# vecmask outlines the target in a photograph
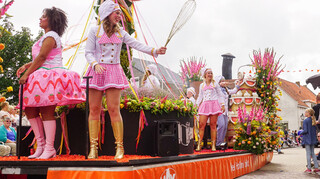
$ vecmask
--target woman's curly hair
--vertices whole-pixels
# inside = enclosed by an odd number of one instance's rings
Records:
[[[49,25],[49,26],[53,32],[54,30],[60,37],[64,33],[67,27],[68,20],[67,19],[66,13],[62,10],[58,8],[54,7],[50,8],[47,8],[43,10],[43,11],[46,15],[48,19]]]

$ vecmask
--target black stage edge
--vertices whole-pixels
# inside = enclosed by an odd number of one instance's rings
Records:
[[[229,156],[233,155],[250,153],[247,151],[236,151],[234,152],[220,152],[204,154],[195,155],[195,154],[190,155],[165,157],[145,159],[129,160],[129,162],[125,162],[119,163],[115,161],[95,160],[70,161],[37,161],[39,160],[31,161],[0,161],[0,167],[3,174],[17,174],[40,175],[46,175],[48,167],[104,167],[102,168],[109,167],[136,166],[148,165],[152,164],[167,163],[173,162],[190,160],[217,157]]]

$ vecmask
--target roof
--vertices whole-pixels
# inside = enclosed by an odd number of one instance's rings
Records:
[[[316,95],[305,85],[300,85],[300,83],[299,82],[295,83],[282,79],[278,78],[280,79],[278,80],[282,82],[282,85],[279,87],[285,92],[296,101],[297,101],[299,105],[307,107],[310,107],[304,102],[311,102],[316,104]]]
[[[152,61],[148,61],[146,60],[142,61],[142,60],[137,58],[133,58],[133,68],[134,68],[143,73],[145,73],[145,68],[143,64],[144,62],[147,67],[150,64],[154,64],[160,68],[160,71],[158,68],[158,76],[162,78],[161,72],[165,78],[166,79],[168,83],[173,84],[174,82],[174,81],[179,84],[182,85],[183,83],[179,74],[174,72],[171,70],[165,67],[159,63],[156,64],[156,63]]]

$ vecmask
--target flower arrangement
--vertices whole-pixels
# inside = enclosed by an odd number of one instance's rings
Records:
[[[200,70],[207,65],[206,64],[203,60],[201,57],[198,61],[196,58],[197,57],[190,57],[189,59],[185,60],[181,60],[180,65],[181,69],[181,73],[180,71],[182,81],[189,81],[187,82],[196,81],[200,81],[201,79],[201,75]]]
[[[276,148],[279,141],[280,131],[279,122],[280,124],[281,117],[277,115],[277,111],[282,111],[278,107],[278,102],[281,98],[276,94],[278,91],[281,97],[281,92],[277,86],[282,84],[278,80],[278,76],[284,68],[280,64],[280,59],[275,61],[275,53],[273,49],[266,49],[263,55],[260,50],[253,52],[253,59],[251,59],[255,72],[256,76],[257,92],[261,100],[261,108],[259,108],[257,115],[260,113],[259,110],[264,110],[264,120],[253,120],[254,116],[247,115],[245,111],[240,110],[238,114],[240,119],[243,118],[244,120],[240,121],[237,127],[237,137],[236,139],[237,143],[235,147],[248,150],[254,153],[259,154],[262,152],[270,151]],[[256,134],[253,136],[246,130],[256,131]],[[260,140],[259,141],[261,146],[253,145],[257,143],[256,139]],[[247,130],[243,129],[247,126]],[[261,129],[258,131],[255,129]]]
[[[238,107],[238,114],[239,120],[235,126],[235,131],[236,135],[234,137],[235,146],[234,148],[238,150],[247,150],[255,154],[261,154],[268,151],[272,151],[276,147],[279,142],[279,133],[271,130],[269,125],[267,123],[265,118],[266,116],[264,111],[262,107],[256,108],[254,106],[250,113],[246,113],[246,107]]]
[[[140,112],[142,109],[146,111],[151,111],[151,113],[156,115],[159,114],[174,112],[177,112],[177,114],[183,116],[188,116],[186,115],[192,116],[196,114],[197,110],[193,105],[193,104],[184,100],[175,99],[169,94],[165,91],[160,89],[156,92],[152,92],[144,89],[143,88],[139,88],[136,93],[140,96],[139,101],[132,92],[128,90],[124,90],[122,96],[120,100],[120,108],[129,110],[129,112]],[[56,112],[60,115],[63,112],[67,112],[71,108],[75,107],[80,109],[85,110],[85,102],[72,106],[60,106],[56,108]],[[103,99],[103,106],[107,111],[107,107],[105,99]]]

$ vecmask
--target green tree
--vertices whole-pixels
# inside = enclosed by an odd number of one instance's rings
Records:
[[[0,78],[1,90],[9,86],[13,86],[13,92],[7,93],[5,96],[10,104],[17,104],[19,100],[19,80],[16,74],[17,69],[24,64],[29,62],[32,60],[31,51],[32,46],[35,40],[31,39],[32,35],[29,28],[22,27],[20,31],[14,30],[13,24],[6,19],[4,19],[1,25],[3,27],[10,33],[2,33],[0,37],[0,42],[5,44],[5,49],[0,52],[0,56],[4,59],[2,64],[4,69],[4,73],[0,74]]]

